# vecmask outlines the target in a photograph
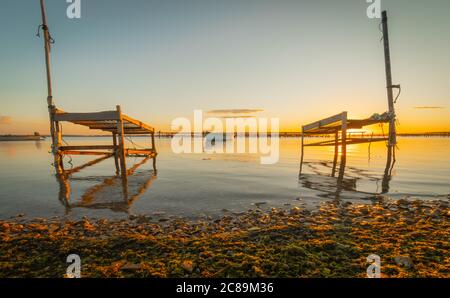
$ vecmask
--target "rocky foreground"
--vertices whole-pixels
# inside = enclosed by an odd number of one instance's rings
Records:
[[[156,223],[144,217],[112,222],[108,220],[67,222],[47,220],[22,221],[18,220],[0,221],[0,277],[64,277],[68,264],[65,260],[69,254],[78,254],[81,258],[81,277],[366,277],[367,257],[371,254],[380,255],[382,277],[450,277],[449,237],[450,231],[448,201],[393,201],[379,197],[368,205],[359,205],[343,202],[327,202],[313,212],[295,207],[287,211],[273,209],[269,211],[253,210],[240,215],[224,216],[216,220],[191,222],[186,220],[173,220],[163,223]]]

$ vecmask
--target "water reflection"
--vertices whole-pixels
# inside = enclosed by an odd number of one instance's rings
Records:
[[[67,215],[73,208],[108,209],[115,212],[120,212],[129,213],[131,205],[143,195],[151,186],[153,182],[157,178],[156,157],[146,157],[129,169],[126,175],[118,175],[105,177],[97,176],[73,177],[73,174],[80,172],[82,170],[95,165],[111,157],[112,156],[104,156],[65,171],[63,162],[55,163],[56,174],[55,176],[59,184],[59,200],[65,208]],[[71,182],[95,182],[95,184],[87,189],[82,195],[78,203],[71,200]],[[150,160],[154,163],[152,170],[145,170],[139,171],[137,170]]]
[[[449,159],[450,138],[400,138],[394,169],[386,168],[386,144],[373,142],[369,161],[367,145],[352,145],[348,147],[346,169],[340,193],[337,184],[340,162],[336,166],[336,177],[331,178],[334,147],[315,147],[308,152],[308,162],[316,162],[305,165],[304,178],[299,184],[298,176],[300,143],[298,138],[280,138],[280,162],[273,165],[261,165],[258,154],[173,154],[171,147],[171,139],[156,139],[159,154],[157,162],[158,174],[157,181],[130,207],[130,212],[148,215],[161,211],[168,215],[180,215],[193,216],[204,214],[215,214],[224,209],[239,212],[252,208],[254,203],[264,202],[278,208],[290,204],[297,204],[299,196],[312,205],[336,197],[336,191],[340,199],[362,201],[373,193],[381,193],[394,199],[409,198],[428,200],[441,199],[446,200],[450,191]],[[83,194],[92,186],[103,183],[105,179],[114,177],[115,171],[114,160],[108,159],[74,173],[78,166],[98,157],[86,156],[73,157],[73,168],[69,163],[69,157],[64,158],[65,169],[70,181],[62,180],[60,184],[55,177],[55,167],[50,166],[54,158],[47,152],[51,145],[49,140],[41,141],[42,149],[38,151],[34,142],[0,142],[0,183],[0,219],[22,214],[27,216],[45,218],[64,215],[66,211],[58,197],[66,204],[66,196],[72,204],[81,203]],[[126,218],[128,213],[116,212],[105,209],[78,208],[71,211],[70,216],[78,217]],[[142,171],[152,169],[152,164],[149,160],[128,178],[129,192],[137,193],[137,184],[142,185],[154,173]],[[87,144],[101,145],[105,143],[105,137],[73,138],[69,136],[66,140],[73,146]],[[121,178],[116,178],[111,188],[115,189],[113,201],[124,201]],[[95,198],[90,203],[104,203],[109,195],[95,194]],[[135,160],[127,158],[130,168]],[[68,187],[59,187],[63,182],[68,182]],[[71,194],[65,195],[65,189],[70,189]],[[319,161],[328,160],[324,167]],[[360,194],[345,189],[356,189]],[[318,192],[312,188],[324,190]],[[365,196],[363,192],[371,193]],[[139,157],[136,162],[143,160]],[[317,168],[312,172],[311,167]]]
[[[42,148],[42,144],[41,140],[37,140],[36,142],[35,140],[35,147],[37,150],[41,150]]]
[[[338,200],[342,198],[345,191],[345,198],[349,197],[361,199],[367,198],[376,195],[387,194],[389,191],[389,185],[392,178],[392,172],[396,161],[395,156],[395,149],[387,147],[387,154],[386,165],[382,177],[370,173],[360,168],[346,166],[346,158],[340,159],[338,175],[336,178],[337,164],[338,166],[337,157],[335,154],[333,162],[322,161],[316,162],[302,162],[301,165],[307,166],[313,174],[305,174],[300,171],[299,180],[300,185],[305,188],[320,192],[317,196],[325,198]],[[363,191],[357,189],[357,183],[360,179],[364,179],[375,182],[377,186],[377,192],[372,192]],[[381,181],[381,189],[378,191],[380,183]]]

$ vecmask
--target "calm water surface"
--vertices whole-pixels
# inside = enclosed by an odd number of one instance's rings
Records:
[[[40,217],[61,217],[78,218],[84,216],[95,218],[124,218],[131,214],[143,214],[158,217],[216,215],[226,211],[241,212],[259,205],[263,208],[299,206],[305,205],[314,206],[325,200],[338,199],[363,202],[378,193],[384,193],[394,198],[447,199],[450,192],[450,138],[411,138],[400,138],[394,167],[388,176],[384,175],[386,160],[386,148],[383,142],[371,144],[370,155],[367,144],[349,146],[346,171],[343,184],[338,184],[336,178],[330,177],[334,149],[330,147],[307,147],[302,180],[298,180],[300,143],[296,138],[280,138],[280,161],[273,165],[261,165],[259,156],[255,154],[227,154],[223,155],[199,154],[172,154],[169,139],[157,139],[158,156],[156,160],[156,174],[151,159],[135,170],[126,183],[115,176],[114,159],[108,159],[71,175],[69,180],[57,179],[49,151],[50,141],[32,142],[0,142],[0,219],[22,214],[27,218]],[[70,145],[85,144],[109,144],[110,138],[65,138]],[[74,156],[65,158],[65,170],[75,167],[94,158]],[[143,158],[127,158],[128,167],[138,164]],[[146,139],[135,138],[134,143],[145,146]]]

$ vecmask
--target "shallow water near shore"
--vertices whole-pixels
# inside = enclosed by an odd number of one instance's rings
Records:
[[[397,199],[403,198],[428,200],[441,199],[447,200],[450,192],[449,160],[450,138],[401,137],[399,141],[395,164],[389,175],[385,175],[386,157],[386,145],[382,142],[370,144],[370,155],[368,144],[349,146],[344,184],[338,184],[335,178],[330,177],[334,147],[306,147],[302,179],[298,179],[300,155],[300,143],[298,138],[280,138],[280,161],[272,165],[261,165],[259,154],[174,154],[171,149],[171,139],[156,139],[158,154],[155,173],[151,159],[139,166],[125,183],[115,176],[114,159],[108,159],[75,173],[67,180],[58,180],[53,166],[49,140],[38,142],[0,142],[0,220],[21,214],[26,218],[79,217],[118,219],[126,218],[130,215],[147,215],[155,218],[212,216],[228,212],[237,213],[256,208],[290,208],[294,206],[307,206],[312,208],[324,201],[339,199],[355,202],[368,202],[378,193]],[[66,137],[66,141],[71,145],[90,144],[109,144],[111,139],[102,137]],[[65,169],[71,169],[96,157],[65,157]],[[127,158],[128,169],[140,163],[143,158]],[[144,146],[149,144],[149,140],[144,138],[132,138],[136,145]]]

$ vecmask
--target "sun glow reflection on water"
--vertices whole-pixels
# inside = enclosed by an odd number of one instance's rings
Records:
[[[170,139],[157,139],[156,145],[159,153],[156,161],[157,175],[153,179],[152,162],[147,162],[128,179],[129,196],[142,192],[128,204],[123,203],[122,184],[113,178],[115,172],[113,158],[74,174],[70,181],[69,208],[60,201],[61,191],[49,152],[50,142],[0,142],[0,218],[6,218],[22,213],[29,217],[67,216],[71,217],[122,218],[132,214],[161,214],[181,216],[192,216],[221,213],[225,209],[235,212],[255,208],[255,203],[265,202],[266,207],[314,206],[322,201],[336,198],[336,183],[330,176],[330,163],[333,159],[334,147],[306,147],[304,173],[309,180],[299,182],[298,177],[300,154],[300,142],[298,138],[280,138],[280,161],[273,165],[260,165],[259,154],[175,154],[171,152]],[[396,198],[446,199],[450,191],[449,159],[450,139],[446,138],[399,138],[396,163],[390,179],[387,195]],[[350,187],[339,193],[339,199],[362,202],[382,190],[382,181],[386,160],[386,147],[383,141],[371,145],[369,157],[368,144],[352,145],[347,147],[347,168],[345,178]],[[109,138],[66,138],[71,145],[84,144],[108,144]],[[75,166],[92,159],[88,157],[72,157],[72,161],[65,157],[65,167],[70,168],[70,160]],[[134,138],[134,142],[141,145],[148,145],[149,139]],[[141,160],[130,157],[127,161],[129,167]],[[98,191],[99,183],[108,185]],[[89,193],[89,204],[83,204],[88,197]],[[314,141],[308,138],[307,142]]]

